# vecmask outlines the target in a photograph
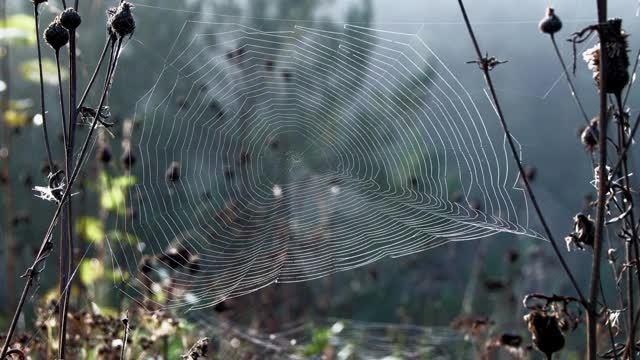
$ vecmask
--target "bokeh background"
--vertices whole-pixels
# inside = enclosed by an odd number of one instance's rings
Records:
[[[284,348],[299,346],[290,339],[314,345],[326,330],[343,323],[349,330],[337,350],[353,343],[377,356],[395,355],[408,358],[438,351],[443,357],[472,357],[469,343],[449,325],[464,316],[489,316],[499,330],[525,334],[521,298],[529,292],[572,293],[546,241],[508,234],[501,234],[474,241],[453,242],[402,258],[384,259],[360,268],[303,283],[276,284],[210,308],[183,315],[204,333],[218,334],[229,325],[259,347],[270,342]],[[95,153],[106,143],[115,159],[106,165],[92,155],[84,169],[74,204],[78,220],[77,260],[97,259],[93,262],[82,262],[78,272],[78,289],[101,307],[119,309],[127,300],[110,263],[110,252],[103,238],[127,215],[112,213],[101,200],[119,180],[124,182],[138,171],[134,166],[129,173],[118,160],[123,152],[124,124],[135,122],[136,105],[160,75],[171,45],[187,21],[227,21],[272,31],[298,25],[328,27],[349,23],[419,34],[481,106],[485,122],[493,129],[499,129],[498,119],[487,105],[483,79],[476,65],[465,63],[475,56],[456,3],[451,1],[385,0],[281,0],[217,1],[135,0],[138,28],[124,49],[109,102],[115,128],[102,131],[92,148]],[[559,239],[572,230],[573,216],[585,208],[585,198],[593,192],[591,160],[577,134],[583,122],[571,97],[549,39],[536,29],[546,7],[552,5],[564,22],[560,40],[596,20],[595,4],[577,0],[537,1],[469,1],[467,6],[482,47],[501,60],[509,60],[491,72],[512,132],[521,145],[524,165],[536,169],[533,185],[553,230]],[[4,111],[13,115],[2,124],[2,223],[0,260],[0,327],[6,326],[22,286],[21,274],[31,262],[55,207],[35,197],[32,187],[45,184],[42,169],[45,157],[40,126],[33,120],[38,111],[34,39],[29,33],[32,7],[29,1],[6,0],[3,4],[7,19],[0,30],[2,47]],[[89,78],[105,39],[104,13],[113,3],[104,0],[80,1],[84,21],[79,37],[81,85]],[[47,296],[55,298],[56,260],[49,260],[20,326],[24,331],[33,328],[34,308]],[[623,17],[633,56],[638,48],[638,2],[631,0],[609,1],[610,15]],[[575,82],[588,114],[595,114],[598,106],[594,83],[579,52]],[[589,254],[578,252],[567,255],[580,283],[587,287]],[[50,123],[57,124],[54,64],[50,63],[46,73]],[[61,5],[55,0],[41,6],[43,28]],[[637,116],[638,88],[630,94],[631,119]],[[56,126],[52,126],[54,150],[60,151],[62,143]],[[560,41],[565,61],[572,62],[571,45]],[[563,356],[581,358],[579,341]],[[532,229],[540,229],[532,214]],[[51,52],[47,48],[44,55],[52,62]]]

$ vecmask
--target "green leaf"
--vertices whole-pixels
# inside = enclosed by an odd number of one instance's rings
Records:
[[[31,82],[39,84],[40,79],[39,76],[39,67],[37,58],[23,62],[20,66],[20,72],[24,79]],[[43,72],[43,82],[48,85],[56,86],[58,84],[57,71],[57,65],[52,61],[44,58],[42,62]],[[68,73],[66,69],[61,69],[61,78],[64,82],[68,77]]]
[[[4,21],[0,21],[0,40],[8,43],[11,45],[32,45],[36,44],[35,22],[33,17],[25,14],[18,14],[11,16]]]
[[[103,277],[104,273],[104,267],[102,263],[97,259],[93,258],[91,259],[83,259],[80,263],[79,269],[80,275],[80,279],[83,285],[88,286],[92,286],[95,282]]]
[[[137,180],[135,176],[127,175],[123,175],[125,176],[120,176],[112,179],[112,186],[115,187],[127,188],[136,184]]]
[[[110,240],[113,240],[131,245],[137,245],[139,242],[139,240],[135,235],[128,233],[116,230],[113,230],[108,232],[108,236]]]
[[[87,217],[81,217],[77,220],[76,225],[76,231],[81,237],[87,241],[94,243],[102,243],[104,238],[104,228],[102,223],[98,219],[91,217],[85,216]]]
[[[109,185],[109,177],[105,175],[100,177],[100,182],[103,186],[103,190],[100,199],[101,206],[105,209],[110,211],[114,211],[118,213],[124,213],[126,201],[126,192],[128,188],[136,184],[137,179],[133,176],[123,176],[112,178]]]
[[[119,269],[117,269],[112,271],[110,270],[106,270],[104,274],[104,278],[109,280],[112,282],[124,282],[128,280],[129,278],[129,273],[123,271]]]
[[[320,355],[328,345],[331,337],[331,333],[330,329],[318,329],[313,333],[311,342],[304,350],[304,356],[308,357]]]
[[[125,200],[125,193],[122,188],[113,187],[104,191],[101,195],[101,206],[106,210],[119,212],[124,210]]]

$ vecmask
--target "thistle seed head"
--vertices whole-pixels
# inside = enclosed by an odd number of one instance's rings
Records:
[[[561,30],[562,26],[562,22],[559,17],[555,15],[554,9],[549,7],[546,12],[546,16],[539,22],[539,30],[544,33],[552,35]]]
[[[63,47],[68,43],[69,39],[69,34],[66,28],[65,28],[60,24],[60,20],[57,16],[51,24],[45,29],[44,36],[46,43],[50,46],[56,51]]]
[[[79,27],[82,21],[79,14],[74,8],[69,8],[65,10],[60,14],[60,24],[65,28],[70,31],[74,31],[78,27]]]
[[[131,3],[125,1],[120,3],[118,7],[109,9],[107,12],[108,13],[107,30],[110,35],[115,34],[121,38],[132,35],[135,30],[136,25],[131,10],[133,7]]]

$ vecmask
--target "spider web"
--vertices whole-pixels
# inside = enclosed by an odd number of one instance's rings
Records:
[[[118,217],[118,227],[134,234],[141,242],[136,248],[123,241],[109,241],[113,266],[130,275],[124,290],[130,297],[162,302],[169,307],[205,308],[278,282],[303,282],[362,266],[386,257],[399,257],[431,249],[448,242],[480,239],[502,232],[544,239],[530,227],[527,203],[502,135],[486,124],[495,120],[490,103],[477,104],[453,73],[424,40],[423,27],[407,32],[345,24],[339,28],[302,26],[294,23],[284,31],[264,31],[234,22],[208,22],[187,20],[168,46],[165,61],[148,92],[137,101],[130,148],[140,157],[134,171],[139,181],[127,193],[127,207],[136,210],[137,217]]]

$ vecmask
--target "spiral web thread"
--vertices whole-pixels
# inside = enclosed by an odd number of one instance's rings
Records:
[[[127,206],[137,210],[137,218],[118,217],[118,226],[134,234],[145,246],[131,247],[123,241],[109,241],[113,266],[130,274],[125,291],[133,298],[157,299],[160,294],[168,307],[204,308],[278,282],[303,282],[372,263],[386,257],[399,257],[430,249],[448,242],[479,239],[503,232],[543,239],[529,225],[529,211],[512,160],[508,156],[504,136],[486,124],[495,119],[489,104],[477,105],[456,77],[424,41],[420,33],[409,34],[345,24],[340,30],[293,25],[289,31],[265,32],[236,23],[186,21],[169,50],[163,67],[151,89],[137,102],[132,147],[140,161],[135,170],[139,181],[127,194]],[[171,163],[179,170],[179,181],[166,175]],[[140,262],[152,256],[153,265],[140,270]]]

